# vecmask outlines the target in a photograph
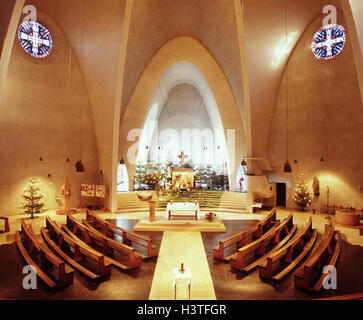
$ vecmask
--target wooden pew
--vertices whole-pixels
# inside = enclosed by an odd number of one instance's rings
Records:
[[[101,230],[104,235],[108,237],[113,238],[115,233],[122,236],[122,242],[127,245],[132,247],[132,242],[138,243],[138,244],[147,248],[147,255],[145,256],[138,252],[138,254],[142,256],[143,259],[152,258],[158,256],[158,247],[152,244],[152,240],[150,238],[146,237],[140,235],[115,225],[101,218],[94,213],[87,210],[86,213],[86,221],[92,224],[93,228],[98,229],[96,230]]]
[[[27,263],[35,268],[37,274],[49,288],[68,286],[67,285],[73,284],[74,270],[65,264],[65,262],[54,254],[42,241],[36,237],[31,225],[26,225],[25,220],[21,218],[21,232],[17,231],[15,235],[17,245]],[[46,274],[46,270],[50,267],[55,267],[58,271],[55,276]],[[30,254],[39,253],[39,266],[34,261]],[[26,247],[23,245],[26,244]]]
[[[77,237],[74,233],[70,231],[66,225],[62,225],[62,229],[76,241],[78,241],[82,243],[82,245],[92,251],[94,249],[82,241],[81,241],[79,237]],[[128,266],[117,261],[107,256],[104,256],[105,261],[117,267],[122,270],[128,270],[129,268]]]
[[[291,213],[281,224],[277,225],[271,229],[261,237],[253,242],[239,249],[233,256],[230,261],[231,268],[234,269],[240,270],[244,272],[250,272],[255,268],[263,261],[272,253],[276,251],[286,244],[291,238],[296,230],[297,226],[293,224],[293,216]],[[245,266],[244,265],[247,261],[248,256],[253,253],[255,257],[259,256],[260,258]]]
[[[303,226],[289,243],[285,246],[276,251],[267,257],[265,261],[259,264],[259,274],[260,278],[271,280],[276,280],[278,281],[282,279],[297,266],[310,251],[314,244],[316,240],[317,236],[317,230],[313,231],[312,226],[312,219],[313,218],[309,217],[307,222]],[[274,265],[279,263],[287,264],[284,268],[274,275]]]
[[[0,217],[0,220],[4,220],[4,230],[0,230],[0,233],[3,233],[10,232],[9,219],[10,218],[4,217]]]
[[[325,225],[325,233],[316,250],[309,258],[294,274],[294,282],[295,288],[317,291],[321,289],[324,280],[327,275],[322,273],[324,266],[329,265],[335,265],[339,255],[341,247],[341,239],[339,231],[335,231],[335,221],[330,225]]]
[[[111,264],[107,261],[106,261],[104,256],[98,252],[83,245],[82,241],[75,241],[58,226],[55,221],[51,220],[49,216],[46,216],[46,228],[42,228],[41,231],[42,235],[45,240],[59,255],[80,272],[92,280],[110,276],[111,272]],[[86,259],[86,258],[96,263],[96,273],[85,267],[78,262],[80,262]]]
[[[227,261],[231,259],[232,255],[226,258],[224,257],[225,253],[224,254],[225,249],[233,245],[236,245],[236,250],[241,247],[245,246],[247,243],[248,236],[252,236],[252,240],[260,238],[264,233],[271,229],[271,227],[279,223],[276,219],[276,210],[274,207],[270,212],[265,218],[256,224],[246,229],[245,230],[220,241],[218,247],[213,249],[213,255],[214,259],[222,260],[223,261]]]
[[[92,228],[92,226],[87,223],[84,219],[83,224],[77,220],[71,215],[67,213],[67,221],[66,225],[72,233],[83,238],[81,239],[90,243],[95,242],[101,245],[104,254],[112,256],[114,250],[121,253],[126,255],[128,260],[127,267],[128,265],[128,269],[135,269],[141,266],[142,259],[140,255],[136,253],[134,248],[107,237],[100,232]]]

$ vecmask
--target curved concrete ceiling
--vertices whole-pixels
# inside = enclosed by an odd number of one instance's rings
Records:
[[[313,0],[243,0],[246,43],[250,92],[252,150],[253,156],[266,157],[268,148],[269,134],[274,110],[284,69],[286,65],[286,53],[289,57],[296,44],[306,29],[322,12],[325,5],[335,5],[339,11],[340,7],[340,0],[323,0],[319,1]],[[288,43],[286,51],[286,38]]]
[[[189,36],[194,38],[206,48],[219,63],[229,82],[241,112],[243,107],[241,67],[239,57],[239,50],[233,0],[220,0],[216,1],[206,0],[148,0],[146,1],[135,1],[131,23],[125,71],[125,83],[123,91],[122,110],[126,107],[140,77],[153,56],[169,41],[180,36]]]

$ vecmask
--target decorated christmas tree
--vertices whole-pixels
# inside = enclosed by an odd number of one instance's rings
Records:
[[[146,163],[138,163],[136,166],[135,176],[134,178],[135,190],[158,190],[162,184],[163,187],[168,181],[167,174],[167,166],[164,167],[159,164],[155,164],[150,159],[149,155]]]
[[[44,212],[44,204],[42,200],[44,196],[41,192],[41,188],[36,179],[32,177],[33,178],[30,178],[28,186],[24,190],[22,205],[23,213],[28,214],[30,214],[32,219],[33,219],[35,214],[39,214],[43,212]]]
[[[296,185],[295,190],[293,196],[293,200],[301,209],[303,212],[305,208],[310,206],[312,202],[311,195],[307,185],[304,179],[304,174],[301,174],[300,180],[296,182]]]

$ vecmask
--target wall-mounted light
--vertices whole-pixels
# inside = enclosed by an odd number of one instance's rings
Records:
[[[323,155],[320,160],[322,162],[324,162],[325,161],[323,157]]]
[[[298,164],[298,160],[294,160],[294,163],[297,164]]]
[[[70,159],[68,157],[66,160],[66,163],[70,163]]]
[[[126,164],[125,163],[124,159],[122,158],[121,157],[120,164],[122,165]]]
[[[39,159],[40,162],[44,160],[43,159],[41,156]]]

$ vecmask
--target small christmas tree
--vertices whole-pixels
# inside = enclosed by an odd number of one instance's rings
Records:
[[[25,190],[24,189],[24,194],[21,196],[25,199],[22,203],[22,208],[24,213],[26,214],[30,214],[32,219],[34,218],[34,214],[38,214],[44,212],[44,203],[40,201],[42,200],[44,196],[41,192],[41,188],[34,177],[30,178],[29,183]]]
[[[312,202],[310,192],[306,183],[304,179],[304,174],[301,174],[301,176],[300,180],[296,182],[296,185],[293,197],[293,201],[300,207],[301,207],[301,211],[304,211],[305,208],[310,206]]]

